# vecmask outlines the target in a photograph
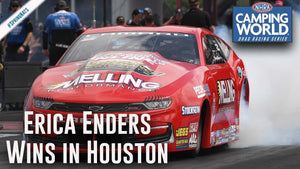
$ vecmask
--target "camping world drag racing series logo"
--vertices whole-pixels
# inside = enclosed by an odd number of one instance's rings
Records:
[[[265,2],[254,3],[252,7],[233,7],[233,42],[292,42],[292,16],[291,7],[273,7],[272,4]]]

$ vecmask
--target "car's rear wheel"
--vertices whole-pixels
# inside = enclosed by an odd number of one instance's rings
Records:
[[[241,111],[245,116],[245,114],[248,115],[249,103],[249,97],[248,84],[247,80],[244,80],[243,84],[242,85],[240,99],[239,112],[241,115]]]

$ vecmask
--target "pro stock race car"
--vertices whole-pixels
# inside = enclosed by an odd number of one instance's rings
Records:
[[[30,143],[42,143],[53,142],[59,147],[63,142],[80,143],[80,150],[85,150],[87,140],[95,140],[108,143],[124,143],[129,142],[150,143],[168,143],[168,152],[183,151],[189,151],[193,154],[197,154],[201,148],[208,148],[238,140],[239,136],[239,118],[240,106],[242,102],[249,103],[249,87],[244,65],[242,61],[224,41],[206,29],[198,28],[174,26],[156,27],[126,27],[118,26],[93,29],[89,29],[80,36],[67,51],[57,64],[40,75],[34,82],[25,102],[25,110],[41,114],[61,114],[65,117],[71,113],[75,119],[76,135],[68,134],[25,134],[25,140]],[[150,124],[151,130],[148,135],[132,134],[98,134],[82,135],[82,115],[83,111],[90,111],[98,115],[111,113],[116,114],[135,114],[139,116],[143,114],[149,114],[151,118]],[[33,120],[32,128],[36,127]]]

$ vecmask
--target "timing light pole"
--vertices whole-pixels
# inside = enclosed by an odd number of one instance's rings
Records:
[[[103,17],[104,27],[108,26],[107,25],[106,21],[107,15],[106,17],[107,9],[106,5],[107,6],[106,4],[106,0],[103,1],[104,5],[104,13]]]
[[[93,21],[92,26],[94,29],[96,26],[96,16],[95,18],[96,13],[95,15],[96,3],[95,5],[96,1],[94,0],[93,1],[93,19],[92,23]]]

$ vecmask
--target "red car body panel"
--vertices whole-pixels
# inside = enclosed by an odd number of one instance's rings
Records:
[[[59,113],[65,116],[70,113],[76,118],[82,118],[82,113],[78,112],[68,112],[53,110],[40,109],[33,106],[33,98],[50,98],[51,101],[58,102],[80,104],[102,104],[125,103],[139,103],[151,98],[171,98],[172,102],[170,106],[164,109],[140,111],[128,112],[114,112],[117,114],[136,114],[140,115],[147,113],[151,115],[151,127],[160,126],[171,124],[171,128],[173,140],[168,144],[168,151],[181,151],[195,149],[195,146],[189,146],[181,149],[177,140],[184,139],[190,139],[194,133],[199,139],[198,131],[191,131],[195,126],[199,125],[200,117],[205,119],[203,126],[201,145],[202,148],[207,148],[238,140],[239,128],[239,113],[242,88],[245,90],[244,100],[249,101],[249,87],[244,65],[242,61],[230,47],[230,56],[227,63],[207,65],[204,53],[202,36],[208,35],[217,36],[205,29],[198,28],[170,26],[160,27],[126,27],[118,26],[116,27],[107,27],[87,30],[84,34],[94,34],[106,32],[145,32],[149,31],[162,32],[173,32],[193,34],[195,35],[199,52],[200,61],[200,65],[170,60],[166,59],[156,52],[136,51],[125,51],[103,52],[98,54],[104,56],[114,54],[118,56],[127,54],[136,55],[148,55],[155,58],[151,64],[148,60],[125,59],[121,58],[127,62],[136,61],[143,65],[147,65],[154,73],[159,75],[148,76],[132,71],[100,70],[86,70],[87,65],[93,64],[97,59],[93,60],[73,62],[64,64],[59,64],[47,70],[35,80],[25,103],[25,109],[34,113],[47,114],[52,114]],[[130,84],[124,84],[123,80],[121,86],[112,85],[116,81],[120,80],[121,76],[127,77],[132,76],[136,82],[141,78],[142,83],[138,85]],[[185,108],[191,108],[200,109],[205,106],[207,106],[206,112],[197,113],[190,115],[182,115]],[[145,86],[151,84],[159,84],[158,88],[154,90],[139,90],[143,82]],[[96,86],[96,83],[87,83],[83,82],[96,78],[107,82],[104,86]],[[176,132],[184,129],[188,128],[189,132],[183,136],[176,136]],[[85,76],[80,85],[75,85],[76,78]],[[166,130],[160,129],[153,129],[153,133],[162,134]],[[56,135],[42,135],[48,137],[55,139]],[[30,135],[26,135],[26,141],[34,142],[27,137]],[[242,70],[242,77],[237,70],[237,69]],[[111,78],[105,79],[104,74],[106,77],[110,74]],[[109,62],[111,58],[101,60]],[[220,87],[225,86],[224,92]],[[82,124],[77,120],[76,125]],[[229,100],[230,94],[233,98]],[[80,71],[83,67],[85,71]],[[204,113],[206,116],[200,116]],[[84,151],[85,147],[80,150]]]

